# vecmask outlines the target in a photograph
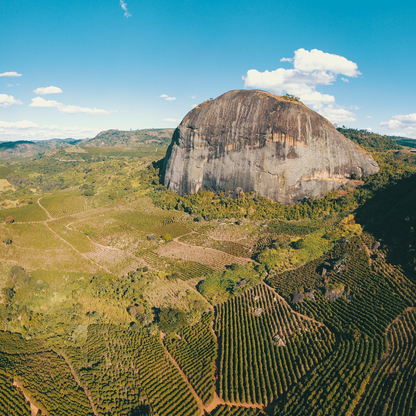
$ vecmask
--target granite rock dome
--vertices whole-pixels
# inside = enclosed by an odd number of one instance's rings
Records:
[[[240,188],[245,192],[254,191],[285,204],[294,203],[308,196],[319,197],[331,190],[336,189],[353,177],[359,178],[376,173],[380,168],[369,154],[339,133],[328,120],[299,102],[290,100],[259,90],[234,90],[226,93],[213,100],[203,102],[187,114],[175,131],[164,161],[162,173],[165,186],[181,195],[195,193],[201,190],[219,191]]]

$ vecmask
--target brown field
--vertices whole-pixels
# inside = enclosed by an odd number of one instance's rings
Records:
[[[9,183],[7,179],[0,179],[0,192],[10,189],[14,189],[12,185]]]
[[[156,253],[162,256],[174,259],[181,259],[187,261],[192,261],[200,263],[209,267],[215,270],[224,270],[226,266],[230,265],[234,263],[241,264],[248,264],[251,260],[246,258],[238,257],[227,254],[218,250],[190,245],[176,241],[172,241],[156,250]]]

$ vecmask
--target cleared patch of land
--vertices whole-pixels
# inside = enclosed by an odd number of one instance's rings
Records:
[[[173,241],[155,250],[159,255],[175,259],[181,259],[187,261],[194,261],[207,266],[215,270],[224,270],[228,266],[232,264],[247,264],[252,260],[244,258],[233,256],[225,253],[218,250],[194,246],[177,241]]]

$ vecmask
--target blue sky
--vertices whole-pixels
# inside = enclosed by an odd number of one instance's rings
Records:
[[[303,102],[336,124],[359,128],[368,128],[381,133],[416,137],[416,85],[414,81],[416,64],[416,33],[415,26],[416,6],[414,2],[352,1],[347,3],[328,1],[241,1],[111,0],[72,0],[68,2],[20,0],[3,2],[0,11],[0,140],[39,139],[57,137],[91,138],[100,131],[112,128],[123,130],[143,128],[175,127],[194,105],[233,89],[252,88],[264,89],[279,94],[290,93],[300,96]]]

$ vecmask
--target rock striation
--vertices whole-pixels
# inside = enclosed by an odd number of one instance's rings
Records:
[[[352,178],[358,179],[375,173],[380,169],[372,157],[337,131],[328,120],[299,102],[290,100],[259,90],[234,90],[226,93],[213,100],[203,102],[186,115],[174,133],[164,161],[162,173],[165,186],[181,195],[195,193],[201,190],[223,191],[241,189],[245,192],[253,191],[285,204],[297,202],[308,196],[319,197],[331,190],[335,190]]]

